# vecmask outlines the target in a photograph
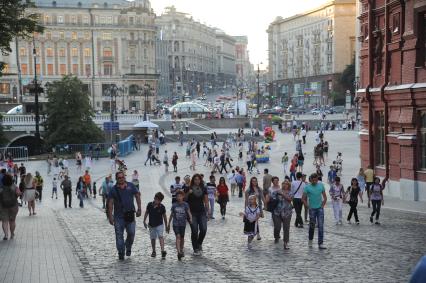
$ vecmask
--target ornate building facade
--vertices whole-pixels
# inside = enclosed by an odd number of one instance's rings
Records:
[[[231,36],[227,34],[220,30],[216,30],[217,64],[217,80],[216,84],[219,89],[232,89],[236,84],[236,76],[235,53],[235,48],[236,40]]]
[[[216,58],[216,38],[215,29],[194,20],[187,14],[179,12],[173,6],[167,8],[163,14],[156,18],[155,22],[162,35],[162,40],[168,42],[169,77],[170,89],[174,96],[187,94],[194,96],[213,91],[216,87],[216,77],[217,73]]]
[[[361,48],[359,52],[360,62],[360,88],[357,94],[362,107],[361,160],[363,167],[371,166],[377,175],[388,181],[384,193],[404,199],[420,201],[426,201],[426,34],[426,2],[418,0],[396,1],[374,0],[370,1],[360,0],[361,10],[359,15]]]
[[[250,62],[248,47],[248,40],[247,36],[232,36],[236,40],[235,47],[235,57],[236,81],[238,87],[249,88],[253,85],[254,79],[253,67]]]
[[[41,0],[36,0],[35,12],[39,14],[39,21],[45,28],[44,34],[35,34],[34,39],[36,55],[36,65],[34,66],[33,50],[34,46],[32,39],[28,40],[18,39],[16,43],[11,44],[13,51],[7,58],[8,72],[0,81],[0,89],[6,90],[5,84],[14,85],[9,87],[11,98],[16,94],[12,91],[16,88],[22,92],[22,103],[30,102],[32,98],[25,86],[33,80],[35,70],[43,85],[52,81],[61,79],[63,75],[74,75],[82,80],[90,96],[95,111],[110,111],[110,107],[118,111],[132,111],[137,112],[146,107],[149,111],[155,107],[158,79],[155,64],[155,49],[156,29],[154,21],[155,15],[150,6],[149,0],[139,0],[132,2],[121,0],[87,0],[83,1],[71,0],[59,0],[55,1]]]
[[[269,78],[273,94],[286,100],[288,104],[299,105],[324,105],[329,103],[329,95],[333,92],[345,92],[341,88],[338,81],[340,74],[352,61],[355,55],[355,27],[356,9],[355,0],[334,0],[310,11],[284,19],[280,17],[270,24],[268,29],[269,71]]]

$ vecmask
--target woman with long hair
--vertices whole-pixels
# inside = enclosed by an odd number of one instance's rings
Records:
[[[362,193],[357,178],[352,178],[351,183],[351,184],[347,189],[348,199],[348,203],[350,207],[350,210],[347,219],[347,220],[350,225],[352,216],[353,214],[357,225],[359,225],[359,222],[357,210],[358,198],[363,202]]]
[[[36,183],[31,173],[27,173],[24,178],[25,189],[24,190],[24,201],[28,203],[29,216],[34,215],[36,215],[35,210],[36,187]]]
[[[249,203],[248,201],[250,196],[254,195],[257,199],[257,205],[259,206],[260,210],[260,217],[264,217],[263,212],[263,206],[265,202],[264,194],[262,190],[260,188],[258,184],[258,180],[256,177],[252,177],[250,180],[249,186],[247,190],[245,192],[245,207],[247,207]],[[257,225],[257,240],[261,240],[259,225]]]
[[[220,207],[220,211],[223,220],[225,219],[227,202],[229,202],[229,196],[228,194],[229,190],[224,177],[220,177],[219,182],[219,183],[217,186],[217,190],[218,198],[217,202],[219,203]]]
[[[3,240],[8,240],[9,234],[10,231],[10,239],[14,239],[14,233],[16,225],[15,221],[17,213],[19,208],[17,198],[21,193],[19,189],[14,182],[12,175],[8,174],[4,174],[2,181],[2,185],[0,188],[0,194],[2,198],[2,202],[0,204],[0,219],[2,222],[2,227],[4,232],[4,236]]]

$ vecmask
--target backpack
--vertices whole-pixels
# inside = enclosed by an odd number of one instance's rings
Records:
[[[0,196],[0,202],[2,207],[5,208],[10,208],[14,207],[17,203],[17,200],[16,193],[13,186],[8,187],[4,186],[3,189],[3,190]]]

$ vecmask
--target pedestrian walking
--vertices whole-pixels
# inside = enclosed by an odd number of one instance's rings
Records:
[[[186,199],[189,205],[192,216],[191,231],[191,238],[194,255],[198,256],[202,254],[202,244],[207,232],[207,218],[211,213],[209,205],[208,196],[207,190],[203,184],[200,174],[194,174],[191,180],[190,185],[186,192]]]
[[[132,175],[131,176],[131,181],[138,191],[139,191],[139,175],[137,170],[134,170]]]
[[[177,255],[179,261],[182,257],[184,257],[184,241],[186,225],[187,220],[191,226],[192,222],[192,216],[190,211],[189,206],[184,200],[185,194],[181,189],[176,192],[176,202],[172,203],[171,213],[167,227],[167,233],[171,232],[170,231],[170,224],[173,219],[173,230],[175,234],[176,238],[176,243]]]
[[[226,208],[227,204],[229,201],[229,190],[224,177],[220,177],[219,182],[219,183],[216,189],[217,195],[217,202],[219,203],[220,207],[220,211],[223,221],[225,218],[226,212]]]
[[[169,162],[168,159],[169,161],[167,150],[165,150],[163,158],[163,163],[165,167],[165,171],[167,174],[169,166]]]
[[[265,195],[263,191],[261,189],[258,184],[258,180],[256,177],[252,177],[250,180],[249,186],[247,190],[245,192],[245,206],[246,208],[249,204],[249,200],[250,196],[256,196],[257,200],[256,201],[260,209],[260,217],[264,217],[263,211],[263,207],[265,203]],[[260,229],[258,224],[256,228],[256,230],[257,240],[261,240]]]
[[[305,185],[305,183],[302,179],[303,175],[299,171],[296,175],[297,180],[296,180],[291,183],[291,194],[293,198],[293,205],[295,209],[296,215],[296,219],[294,225],[299,228],[303,228],[303,219],[301,214],[303,205],[302,199]]]
[[[119,260],[124,260],[124,255],[129,256],[131,255],[131,249],[134,241],[136,224],[135,219],[135,212],[134,199],[136,199],[137,206],[136,217],[141,217],[141,200],[140,193],[132,183],[126,181],[124,172],[117,172],[116,175],[117,184],[112,188],[108,196],[108,216],[110,224],[115,227],[116,247],[118,252]],[[127,236],[126,241],[124,241],[124,230],[126,230]]]
[[[63,193],[64,197],[64,207],[67,208],[67,199],[68,201],[68,207],[71,208],[72,208],[71,203],[72,205],[72,184],[67,175],[65,175],[64,178],[65,179],[61,182],[60,187]]]
[[[248,236],[247,244],[247,248],[250,249],[252,248],[252,242],[257,233],[257,230],[258,220],[260,217],[260,209],[256,202],[257,198],[253,195],[249,197],[249,203],[245,208],[244,212],[239,213],[241,214],[239,215],[243,217],[244,227],[244,234]]]
[[[347,194],[349,199],[348,202],[350,209],[347,219],[348,224],[351,224],[351,219],[353,214],[357,225],[359,225],[359,220],[357,211],[358,197],[363,203],[363,198],[361,189],[360,189],[358,181],[356,178],[352,178],[351,183],[351,187],[350,185],[347,189]]]
[[[177,166],[178,156],[176,152],[174,152],[172,159],[172,163],[174,172],[177,172],[178,168],[177,170]]]
[[[149,161],[151,167],[152,163],[152,158],[153,152],[153,148],[150,146],[147,153],[147,158],[144,163],[145,167],[147,165],[145,164]]]
[[[236,173],[234,169],[228,174],[228,176],[227,177],[231,187],[231,195],[234,196],[235,194],[235,192],[237,188],[237,184],[235,179]]]
[[[264,170],[263,183],[263,194],[266,195],[269,193],[269,188],[271,187],[272,181],[272,177],[273,177],[270,173],[269,175],[269,171],[266,167]]]
[[[242,168],[238,173],[238,170],[235,176],[235,180],[237,184],[238,190],[238,197],[241,198],[243,197],[244,182],[244,178]]]
[[[21,193],[19,189],[14,182],[13,176],[9,174],[4,174],[2,180],[2,186],[0,186],[0,219],[2,222],[2,227],[4,234],[3,240],[8,240],[10,231],[10,239],[13,239],[15,235],[16,219],[18,212],[19,208],[17,199]]]
[[[324,237],[324,207],[327,201],[327,197],[325,191],[324,185],[318,181],[318,175],[314,173],[310,177],[310,184],[305,186],[302,200],[303,200],[305,206],[309,208],[309,239],[308,246],[312,247],[315,228],[318,224],[318,243],[319,249],[326,249],[323,243]]]
[[[380,180],[379,176],[374,178],[374,182],[371,186],[370,189],[370,197],[373,210],[370,217],[370,222],[373,223],[373,218],[375,215],[375,224],[378,225],[381,223],[379,221],[381,206],[384,205],[384,200],[383,196],[384,184],[380,184]]]
[[[38,171],[37,172],[36,170],[34,179],[36,183],[36,191],[38,194],[38,198],[41,203],[42,200],[42,198],[43,184],[44,183],[43,179]]]
[[[336,176],[334,181],[331,185],[329,190],[329,194],[330,196],[336,225],[342,225],[342,207],[343,203],[344,195],[345,194],[343,185],[340,182],[340,177]]]
[[[356,177],[357,180],[362,194],[364,193],[366,185],[366,176],[365,176],[363,168],[360,168],[360,169],[357,176]]]
[[[288,162],[289,160],[287,152],[285,152],[281,160],[282,164],[283,164],[283,168],[284,176],[288,175],[287,174],[288,166]]]
[[[370,165],[368,166],[366,170],[364,172],[366,183],[366,189],[368,200],[368,208],[370,208],[370,204],[371,202],[370,198],[371,190],[371,186],[373,185],[374,179],[374,172]]]
[[[23,200],[28,203],[29,216],[34,215],[36,215],[35,209],[36,189],[36,182],[34,178],[32,177],[31,173],[27,173],[25,176],[24,181],[25,188],[24,192],[24,196]]]
[[[277,198],[278,202],[275,209],[272,212],[272,217],[274,225],[274,235],[275,239],[280,239],[281,226],[283,230],[283,237],[284,249],[289,249],[289,238],[291,222],[292,212],[293,206],[292,208],[291,184],[288,180],[281,183],[281,190],[275,191],[276,196],[270,196],[273,198]]]
[[[87,197],[87,193],[85,190],[85,185],[84,180],[82,176],[80,176],[77,182],[76,187],[76,192],[77,198],[78,198],[80,202],[79,203],[80,208],[83,208],[84,206],[83,198]]]
[[[163,204],[161,203],[165,196],[160,192],[155,194],[154,201],[148,203],[145,213],[143,222],[144,226],[149,228],[151,243],[152,250],[151,257],[156,257],[156,240],[158,239],[160,243],[161,253],[162,259],[166,258],[167,253],[164,247],[164,239],[163,235],[164,231],[164,225],[167,225],[167,219],[166,210]],[[147,226],[146,220],[149,215],[149,221]]]
[[[209,203],[210,209],[210,219],[215,219],[214,216],[214,208],[215,200],[217,195],[216,188],[215,177],[216,176],[212,175],[209,177],[209,181],[206,185],[208,196]]]
[[[57,198],[57,189],[58,183],[56,177],[54,177],[52,181],[52,200],[55,194],[56,196],[56,200]]]

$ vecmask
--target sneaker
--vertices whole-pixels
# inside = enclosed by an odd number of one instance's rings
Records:
[[[376,225],[380,225],[380,222],[376,221],[375,223]]]
[[[347,223],[350,224],[352,224],[350,219],[349,221],[348,219]]]
[[[131,256],[131,250],[126,250],[126,256],[129,256],[127,257]]]
[[[196,250],[193,252],[194,257],[195,256],[200,256],[201,255],[200,251]]]
[[[312,248],[313,244],[313,240],[309,240],[308,243],[308,247],[311,248]]]
[[[222,216],[222,220],[225,220],[225,216]]]
[[[156,257],[156,252],[154,250],[151,255],[151,257]]]
[[[182,257],[183,257],[181,253],[178,253],[177,256],[179,261],[180,261]]]
[[[319,247],[320,250],[323,250],[328,249],[322,244],[320,244]]]
[[[358,221],[356,221],[356,225],[359,225],[361,223]]]
[[[370,222],[373,223],[373,217],[370,217]]]
[[[275,245],[276,244],[280,241],[279,240],[277,237],[274,241]]]
[[[165,259],[166,258],[167,252],[166,251],[162,251],[161,254],[162,258]]]
[[[339,225],[343,225],[343,223],[341,219],[339,222]]]
[[[252,244],[253,243],[249,242],[247,244],[247,249],[250,249],[248,250],[252,249]]]
[[[260,241],[262,239],[260,235],[258,234],[257,236],[257,240]]]
[[[120,253],[119,254],[118,258],[119,256],[119,260],[124,260],[124,254]]]
[[[210,218],[211,219],[215,219],[212,215]]]

